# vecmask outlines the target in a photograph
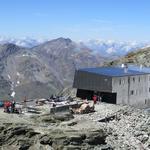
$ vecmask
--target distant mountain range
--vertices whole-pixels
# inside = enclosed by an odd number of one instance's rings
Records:
[[[66,87],[72,85],[74,74],[75,69],[80,67],[84,67],[101,66],[107,59],[98,54],[93,54],[93,51],[85,46],[86,45],[76,43],[69,39],[62,38],[58,38],[50,41],[45,42],[31,48],[27,48],[13,44],[8,43],[0,45],[0,99],[10,99],[14,94],[16,99],[20,101],[23,100],[25,96],[29,99],[32,98],[48,98],[52,94],[56,94],[62,90]]]
[[[105,40],[90,40],[86,42],[85,41],[85,45],[88,47],[92,49],[96,52],[101,54],[101,55],[110,57],[111,56],[121,56],[125,55],[130,52],[141,48],[148,47],[150,46],[150,42],[123,42],[107,40],[103,41]]]
[[[123,42],[108,40],[87,40],[89,41],[75,42],[78,43],[80,45],[84,45],[90,49],[93,50],[93,53],[98,53],[103,56],[115,58],[119,56],[122,56],[127,54],[128,52],[136,50],[141,48],[148,47],[150,46],[150,42]],[[32,48],[33,47],[41,44],[50,40],[46,39],[37,39],[26,37],[27,38],[18,39],[12,38],[8,38],[0,37],[0,44],[11,43],[12,43],[19,46],[24,47]]]
[[[3,44],[12,43],[19,46],[24,47],[30,48],[38,45],[45,42],[46,41],[48,40],[46,39],[36,39],[27,37],[18,39],[16,38],[12,38],[0,37],[0,44]]]

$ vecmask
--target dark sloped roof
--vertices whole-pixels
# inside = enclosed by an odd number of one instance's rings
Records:
[[[92,73],[102,75],[110,76],[115,77],[124,76],[128,76],[139,75],[148,74],[148,73],[140,71],[133,70],[129,70],[129,68],[127,72],[124,71],[124,68],[114,67],[98,67],[96,68],[86,68],[80,69],[78,70]]]

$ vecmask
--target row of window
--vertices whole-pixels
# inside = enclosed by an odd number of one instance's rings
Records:
[[[137,91],[139,90],[131,90],[130,93],[130,95],[137,95],[139,91],[139,95],[140,94],[144,91],[142,90]],[[149,91],[150,93],[150,88],[148,89]],[[147,91],[146,90],[146,92],[147,92]]]
[[[132,82],[131,81],[135,82],[136,81],[135,77],[130,78],[128,79],[128,83]],[[120,86],[122,84],[125,84],[125,79],[120,79],[119,82]],[[138,82],[141,82],[141,78],[139,76],[138,78]],[[146,83],[146,79],[145,77],[145,81]],[[150,77],[149,80],[150,82]]]

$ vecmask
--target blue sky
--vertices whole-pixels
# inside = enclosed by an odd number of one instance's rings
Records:
[[[102,39],[106,39],[129,41],[133,40],[136,41],[149,41],[150,37],[150,0],[0,0],[0,36],[13,37],[19,38],[28,36],[37,38],[42,37],[47,38],[68,37],[74,40]]]

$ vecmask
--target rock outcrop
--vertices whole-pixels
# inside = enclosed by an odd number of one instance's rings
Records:
[[[34,131],[33,129],[23,125],[24,126],[17,124],[5,124],[5,126],[3,125],[0,126],[0,148],[7,149],[11,145],[14,150],[41,150],[41,146],[43,150],[52,149],[56,150],[60,150],[65,149],[63,150],[75,149],[73,150],[80,149],[92,149],[96,146],[97,147],[102,147],[107,144],[105,143],[106,135],[102,129],[100,130],[93,130],[80,133],[79,131],[75,130],[65,130],[67,131],[59,130],[51,130],[46,134],[42,134]]]
[[[124,63],[139,65],[143,64],[141,65],[148,67],[150,66],[150,60],[149,62],[150,56],[150,47],[148,47],[146,48],[141,49],[134,51],[133,51],[129,53],[125,56],[124,56],[121,58],[113,61],[108,64],[111,65],[116,65]]]

